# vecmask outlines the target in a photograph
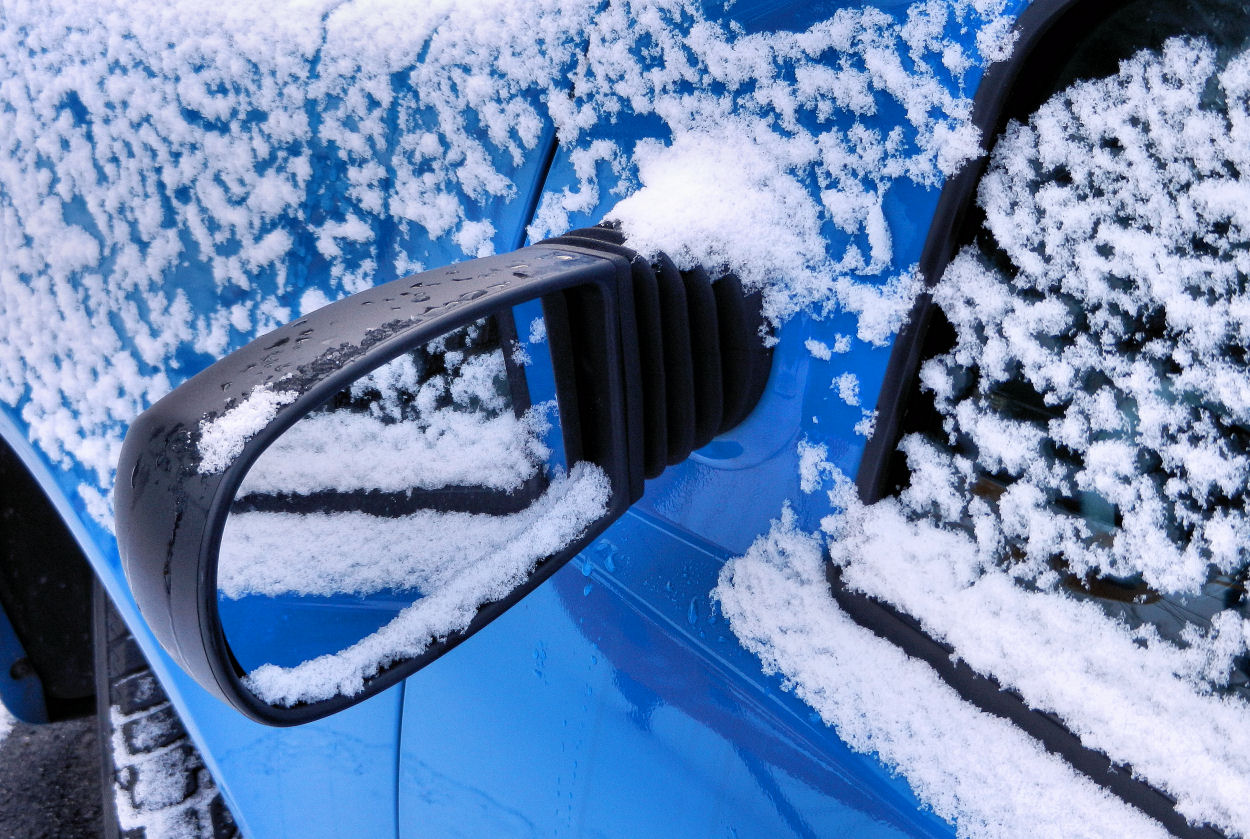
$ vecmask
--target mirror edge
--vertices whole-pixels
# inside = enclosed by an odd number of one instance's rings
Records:
[[[264,336],[216,362],[149,408],[132,424],[122,448],[115,494],[118,545],[124,569],[142,614],[163,647],[197,683],[256,722],[279,726],[299,725],[338,712],[394,685],[469,638],[537,587],[629,508],[626,409],[631,389],[622,360],[622,302],[631,294],[629,262],[625,258],[566,246],[540,245],[503,255],[479,259],[411,276],[344,298]],[[279,435],[347,383],[410,348],[495,311],[580,286],[597,287],[601,293],[607,341],[606,416],[615,417],[613,463],[603,465],[614,485],[608,514],[563,551],[539,563],[524,584],[502,600],[484,605],[464,632],[433,642],[423,655],[394,664],[371,679],[360,693],[287,708],[264,704],[243,685],[218,616],[216,594],[217,553],[231,500],[255,458]],[[271,400],[271,415],[245,439],[224,468],[204,471],[200,445],[204,427],[273,384],[294,388],[292,398]],[[228,395],[242,379],[247,397],[241,402]],[[388,314],[429,302],[416,314]],[[312,334],[325,349],[315,352]]]

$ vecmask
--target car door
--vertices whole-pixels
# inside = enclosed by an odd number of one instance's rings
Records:
[[[403,839],[429,835],[950,836],[951,827],[922,809],[908,787],[869,756],[855,753],[740,645],[710,595],[727,558],[743,553],[788,504],[812,527],[828,508],[801,489],[800,441],[818,439],[844,469],[852,472],[865,445],[889,353],[888,338],[912,300],[907,267],[917,261],[940,174],[923,143],[913,138],[912,174],[886,177],[861,158],[837,184],[821,183],[812,166],[806,180],[778,177],[776,201],[738,215],[739,229],[711,230],[696,215],[717,215],[706,202],[683,218],[704,236],[759,239],[774,231],[785,201],[819,203],[822,189],[858,190],[853,219],[821,230],[820,260],[829,252],[843,261],[846,298],[873,297],[876,320],[818,307],[798,314],[818,291],[776,279],[771,303],[784,323],[770,333],[776,345],[768,387],[746,422],[648,483],[645,497],[590,548],[504,616],[404,684],[398,825]],[[689,200],[699,201],[700,179],[765,178],[775,174],[790,132],[826,139],[857,130],[867,149],[914,129],[899,102],[908,85],[871,82],[874,62],[893,63],[907,48],[902,28],[925,17],[902,6],[889,12],[792,3],[708,4],[650,15],[614,2],[590,25],[569,108],[583,117],[564,129],[538,205],[532,238],[611,217],[622,195],[643,186],[644,192],[691,186],[672,170],[686,170],[694,182]],[[826,68],[848,68],[882,107],[848,100],[787,114],[778,110],[804,81]],[[938,56],[905,81],[916,87],[952,83]],[[972,51],[974,38],[958,27],[990,24],[974,15],[949,25],[952,41]],[[753,65],[752,57],[793,53],[806,37],[817,61],[793,55]],[[678,101],[728,125],[703,126]],[[864,38],[858,45],[829,32],[839,26]],[[662,149],[690,152],[666,169]],[[980,64],[970,61],[961,84],[973,85]],[[943,94],[952,110],[961,107],[958,89]],[[643,159],[641,174],[625,160]],[[757,128],[776,141],[749,136]]]

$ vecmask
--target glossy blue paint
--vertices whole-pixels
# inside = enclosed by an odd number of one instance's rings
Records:
[[[19,664],[26,658],[26,653],[4,609],[0,606],[0,701],[15,718],[30,723],[47,722],[47,717],[43,692],[39,679],[32,670]]]
[[[157,644],[139,613],[122,574],[114,539],[87,516],[79,514],[59,486],[63,478],[48,467],[44,456],[30,445],[9,415],[0,410],[0,432],[45,491],[81,547],[122,617],[127,622],[196,744],[248,839],[300,839],[307,837],[334,839],[354,835],[373,837],[395,837],[397,742],[403,690],[401,685],[333,717],[297,728],[277,729],[253,723],[208,694],[180,670]]]
[[[804,347],[809,338],[833,346],[841,335],[855,336],[856,318],[844,315],[792,318],[780,331],[768,388],[749,420],[649,483],[644,498],[588,550],[505,616],[406,683],[399,794],[401,839],[448,835],[767,837],[860,836],[951,836],[951,826],[920,810],[909,788],[869,756],[855,754],[806,706],[761,672],[759,660],[742,649],[708,598],[724,560],[745,550],[790,503],[809,530],[830,510],[826,496],[799,491],[797,445],[801,439],[827,446],[830,461],[853,477],[867,438],[854,430],[878,399],[890,349],[856,341],[851,352],[820,361]],[[889,192],[882,208],[892,231],[894,268],[901,271],[918,260],[939,190],[900,185]],[[742,2],[708,6],[709,17],[731,18],[748,31],[801,30],[846,4]],[[603,137],[627,147],[639,138],[670,139],[655,117],[616,114],[583,133],[581,147]],[[600,165],[600,204],[570,218],[570,228],[600,221],[615,202],[613,172]],[[578,182],[570,149],[559,148],[545,186],[549,199]],[[840,399],[833,380],[847,372],[859,379],[858,405]],[[886,125],[903,117],[898,105],[887,105],[873,118]],[[845,234],[831,232],[831,252],[845,244]]]
[[[398,789],[396,783],[403,684],[343,712],[299,728],[275,729],[251,723],[209,696],[177,671],[175,697],[222,790],[249,839],[340,839],[345,836],[388,837],[397,836]],[[510,172],[517,191],[505,201],[467,202],[495,226],[495,249],[509,251],[519,242],[541,187],[544,163],[554,141],[552,131],[545,131],[541,143],[517,164],[499,157],[492,161],[499,172]],[[447,239],[435,241],[411,232],[401,236],[394,228],[373,231],[391,250],[430,266],[454,263],[469,257]],[[250,647],[268,652],[275,649],[274,634],[284,630],[270,615],[253,620],[258,642]],[[310,183],[310,190],[320,196],[330,187],[316,183],[321,178],[334,180],[334,162],[326,159]],[[553,392],[550,368],[539,365],[534,384],[535,394]],[[300,290],[327,287],[328,268],[322,264],[319,275],[308,274]],[[362,637],[364,626],[379,619],[373,614],[355,617],[347,634]],[[301,640],[319,653],[329,648],[326,640],[306,637]],[[405,93],[405,73],[391,78],[397,96]],[[518,306],[518,324],[542,310]],[[228,636],[242,638],[247,630],[241,626]],[[376,283],[395,278],[383,271]],[[255,654],[256,664],[273,657]],[[341,636],[342,626],[332,633]]]
[[[716,548],[676,532],[647,515],[631,512],[586,552],[518,606],[449,655],[408,680],[405,698],[400,804],[400,839],[446,835],[769,837],[795,836],[922,837],[951,836],[949,825],[918,809],[917,801],[871,757],[853,753],[801,703],[760,672],[758,660],[742,650],[706,596],[723,562]]]
[[[250,839],[461,836],[932,837],[953,835],[951,827],[921,809],[907,787],[871,757],[854,753],[740,647],[707,597],[726,558],[743,551],[789,501],[810,529],[828,509],[823,494],[805,495],[798,490],[796,444],[804,438],[827,445],[832,462],[853,475],[865,442],[853,429],[863,412],[839,399],[831,380],[846,371],[859,377],[861,406],[875,404],[889,349],[858,344],[854,352],[823,361],[810,357],[803,341],[855,333],[854,319],[843,314],[822,320],[796,317],[781,330],[768,389],[755,415],[649,485],[643,501],[594,545],[506,615],[404,684],[326,720],[290,730],[255,725],[210,697],[172,665],[145,628],[122,577],[113,537],[92,520],[75,488],[94,479],[80,467],[59,465],[26,443],[28,429],[16,411],[0,411],[0,431],[31,467],[67,521],[157,671]],[[483,204],[464,198],[474,217],[491,221],[500,252],[520,244],[536,201],[576,183],[569,148],[559,148],[549,174],[542,170],[554,138],[549,127],[538,147],[516,166],[495,160],[518,184],[515,196]],[[710,15],[737,22],[748,32],[803,28],[850,3],[741,0],[708,6]],[[917,259],[937,197],[937,188],[899,187],[884,204],[899,267]],[[266,296],[292,308],[307,289],[330,291],[329,268],[307,230],[291,229],[296,243],[284,281],[268,275],[251,278]],[[372,231],[380,251],[376,282],[391,280],[399,253],[433,267],[465,257],[451,242],[384,227]],[[309,225],[336,219],[346,182],[332,150],[313,142],[305,209]],[[214,311],[240,290],[215,287],[205,254],[168,277],[168,291],[183,291],[195,308]],[[585,130],[579,141],[668,136],[658,120],[624,114]],[[571,218],[571,226],[594,224],[616,200],[613,174],[601,166],[599,205]],[[185,349],[170,377],[174,385],[213,360]],[[386,169],[401,131],[393,124],[377,157]],[[883,0],[875,4],[900,17],[907,0]],[[372,259],[374,252],[349,245],[349,259]],[[900,115],[887,107],[872,118],[886,125]],[[405,76],[395,73],[391,90],[405,94]],[[253,336],[231,331],[231,348]],[[321,117],[308,113],[314,138]],[[68,205],[67,217],[88,216]]]
[[[95,571],[152,664],[248,839],[338,839],[343,836],[396,837],[396,779],[402,685],[333,717],[297,728],[274,729],[251,722],[210,696],[177,668],[154,640],[138,612],[123,575],[114,537],[92,518],[76,488],[95,485],[91,472],[67,459],[55,462],[28,442],[29,429],[18,410],[0,404],[0,431],[39,481],[82,546]],[[493,162],[497,170],[510,176],[516,191],[505,199],[475,200],[461,196],[471,218],[487,219],[495,226],[494,248],[507,252],[520,240],[538,194],[554,135],[547,129],[537,147],[517,162],[500,157]],[[300,296],[312,288],[340,296],[330,281],[330,269],[306,230],[293,225],[289,231],[295,241],[284,280],[271,272],[249,278],[254,290],[297,313]],[[394,260],[401,253],[430,267],[464,260],[467,255],[448,239],[434,241],[416,232],[374,223],[372,233],[378,252],[348,243],[348,258],[375,261],[378,284],[394,278]],[[321,115],[309,114],[314,139],[307,148],[287,149],[281,153],[310,153],[311,173],[305,198],[306,221],[318,223],[337,219],[345,182],[335,150],[316,139]],[[214,312],[240,293],[239,288],[219,289],[212,279],[208,255],[198,254],[166,278],[167,293],[185,293],[196,311]],[[166,371],[174,386],[217,359],[182,351],[178,367]],[[402,133],[392,125],[386,146],[377,150],[378,159],[388,167]],[[397,96],[405,95],[408,76],[398,72],[391,80]],[[255,336],[230,329],[230,350]],[[106,276],[114,265],[106,257],[98,270]],[[178,222],[170,208],[166,224]]]

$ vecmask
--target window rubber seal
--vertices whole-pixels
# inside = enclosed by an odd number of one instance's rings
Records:
[[[961,698],[983,711],[1011,722],[1095,783],[1153,819],[1179,839],[1222,839],[1223,833],[1208,825],[1192,825],[1176,808],[1176,799],[1133,775],[1131,766],[1115,763],[1103,752],[1087,747],[1057,716],[1030,708],[1018,693],[1004,688],[996,679],[979,674],[959,658],[953,648],[929,636],[916,620],[880,600],[851,589],[842,579],[840,569],[830,561],[825,568],[834,602],[857,623],[929,665]],[[878,417],[875,433],[867,442],[855,480],[862,502],[871,504],[890,494],[890,461],[898,443],[910,394],[915,388],[925,340],[936,306],[927,290],[919,295],[893,346],[877,405]],[[993,142],[1007,122],[1012,94],[1038,56],[1038,47],[1077,17],[1110,15],[1127,0],[1038,0],[1027,7],[1016,22],[1017,42],[1010,58],[988,67],[974,98],[972,122],[980,132],[983,144]],[[942,190],[919,262],[919,271],[929,288],[939,278],[952,258],[988,162],[988,149],[947,181]]]

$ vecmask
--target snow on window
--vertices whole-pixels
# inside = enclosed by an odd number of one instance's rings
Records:
[[[1250,371],[1245,360],[1250,343],[1250,219],[1234,195],[1250,195],[1250,156],[1238,126],[1250,121],[1250,52],[1219,59],[1205,41],[1176,38],[1158,52],[1139,52],[1110,78],[1076,84],[1044,104],[1027,125],[1012,125],[998,144],[978,196],[986,214],[986,241],[960,252],[933,294],[957,333],[953,349],[926,362],[922,374],[958,453],[948,454],[918,436],[904,443],[914,467],[912,498],[927,492],[930,474],[950,484],[965,506],[940,510],[944,520],[978,519],[984,561],[1007,562],[1013,575],[1053,587],[1062,575],[1140,579],[1153,592],[1196,596],[1213,575],[1239,576],[1246,565],[1250,487]]]
[[[342,651],[328,653],[290,668],[267,664],[249,673],[244,682],[262,701],[285,706],[360,693],[366,680],[390,664],[420,655],[433,640],[466,628],[481,605],[504,597],[521,584],[537,562],[561,550],[605,514],[611,493],[608,477],[597,467],[585,462],[575,465],[567,476],[556,476],[544,494],[524,512],[487,521],[491,517],[429,512],[406,519],[389,519],[371,522],[376,538],[345,538],[360,521],[316,520],[309,516],[292,532],[312,541],[321,536],[333,540],[326,555],[337,561],[318,569],[318,573],[290,575],[290,565],[278,562],[259,569],[237,566],[238,575],[224,578],[220,583],[234,593],[286,591],[293,585],[303,592],[316,585],[319,591],[368,590],[400,581],[420,585],[419,597],[382,628]],[[239,528],[239,539],[259,539],[264,546],[266,522],[248,521]]]
[[[1173,38],[1158,51],[1139,51],[1109,78],[1080,82],[1049,99],[1026,124],[1011,124],[997,145],[977,196],[986,216],[984,232],[952,262],[933,294],[954,329],[953,347],[924,363],[920,376],[937,409],[941,427],[903,438],[910,480],[899,496],[865,508],[819,443],[800,445],[803,491],[827,489],[834,512],[823,520],[824,545],[846,584],[903,609],[978,672],[991,675],[1033,707],[1056,715],[1085,742],[1176,799],[1179,813],[1237,836],[1250,834],[1250,712],[1244,690],[1249,622],[1244,607],[1250,485],[1250,394],[1247,359],[1250,336],[1250,217],[1245,216],[1250,122],[1250,52],[1219,51],[1201,39]],[[723,603],[741,603],[737,633],[818,708],[848,681],[845,669],[819,671],[829,637],[803,639],[779,618],[797,611],[770,590],[754,594],[738,580],[744,569],[774,568],[777,591],[804,587],[804,551],[817,557],[821,543],[788,533],[785,521],[780,532],[728,567],[717,592]],[[931,803],[947,792],[925,792],[919,769],[892,758],[873,740],[863,742],[897,764]],[[804,618],[835,609],[812,569],[813,599]],[[975,814],[954,814],[962,832],[998,836]],[[902,716],[894,729],[874,708],[871,724],[886,726],[884,741],[914,727]],[[1036,817],[1045,826],[1066,815],[1066,804]],[[1073,834],[1112,835],[1086,825]]]

